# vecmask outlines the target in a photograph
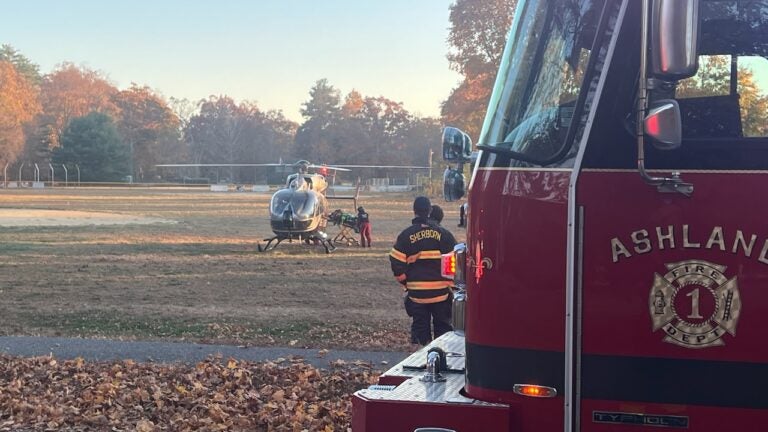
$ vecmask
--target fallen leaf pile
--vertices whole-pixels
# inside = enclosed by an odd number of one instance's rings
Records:
[[[166,430],[173,431],[348,431],[351,419],[351,393],[375,382],[377,377],[369,364],[333,362],[328,370],[315,368],[298,359],[261,363],[243,362],[213,358],[195,365],[139,363],[129,360],[118,362],[87,362],[81,359],[59,361],[52,357],[21,358],[0,355],[0,431],[25,430],[92,430],[149,432]]]

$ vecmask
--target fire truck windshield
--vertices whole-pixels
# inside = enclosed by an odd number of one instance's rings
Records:
[[[570,127],[575,113],[579,112],[579,97],[588,69],[591,51],[605,4],[605,0],[556,0],[561,5],[553,7],[553,0],[527,0],[519,3],[510,39],[507,44],[480,139],[480,148],[508,154],[515,159],[542,164],[567,152]]]

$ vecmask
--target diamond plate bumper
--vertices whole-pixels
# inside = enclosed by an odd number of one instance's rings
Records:
[[[380,381],[381,386],[361,390],[355,393],[353,399],[353,432],[402,431],[412,431],[418,428],[437,427],[460,431],[510,431],[510,411],[508,405],[483,402],[463,396],[465,355],[464,337],[454,333],[447,333],[408,357],[381,376]],[[428,350],[433,347],[439,347],[446,352],[448,371],[442,371],[446,381],[437,383],[426,383],[418,379],[425,374],[425,366]]]

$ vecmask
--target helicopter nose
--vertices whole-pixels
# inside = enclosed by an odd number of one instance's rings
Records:
[[[283,223],[286,228],[293,228],[294,224],[294,219],[292,210],[289,208],[284,211],[283,216]]]

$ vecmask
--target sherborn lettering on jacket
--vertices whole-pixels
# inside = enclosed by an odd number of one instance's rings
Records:
[[[734,232],[725,232],[723,227],[717,226],[713,227],[706,237],[694,234],[688,225],[677,227],[671,225],[664,227],[657,227],[652,232],[645,229],[632,232],[629,236],[631,240],[625,243],[617,237],[611,239],[612,262],[616,263],[622,258],[631,258],[633,253],[639,255],[649,253],[655,250],[676,249],[717,249],[735,254],[740,253],[749,259],[753,254],[757,255],[758,261],[764,264],[768,264],[768,238],[758,243],[758,236],[738,230]]]
[[[410,235],[410,241],[412,244],[424,239],[435,239],[440,241],[441,237],[441,233],[436,230],[431,229],[427,230],[419,231],[415,233]]]

